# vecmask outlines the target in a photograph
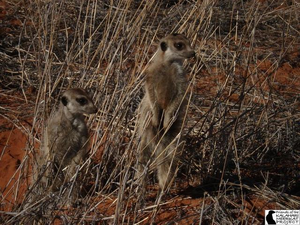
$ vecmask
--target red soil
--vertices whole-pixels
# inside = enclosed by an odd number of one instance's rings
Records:
[[[9,129],[5,130],[0,133],[0,155],[1,153],[0,162],[0,193],[2,196],[3,200],[1,201],[0,210],[11,210],[14,204],[22,202],[23,196],[26,190],[28,184],[20,182],[20,172],[19,167],[22,161],[25,154],[25,147],[27,139],[26,135],[22,133],[19,129],[13,126],[9,126]],[[0,119],[0,124],[4,124],[6,122],[4,119]]]

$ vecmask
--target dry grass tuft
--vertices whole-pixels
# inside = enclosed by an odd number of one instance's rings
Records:
[[[263,221],[263,209],[299,209],[300,203],[299,191],[300,127],[299,99],[300,95],[299,64],[300,29],[299,20],[300,5],[298,1],[207,1],[133,1],[85,1],[81,0],[45,1],[32,0],[24,3],[12,0],[7,0],[4,8],[7,12],[0,31],[1,98],[19,102],[20,106],[12,106],[10,101],[0,103],[0,114],[3,119],[21,130],[27,137],[25,154],[15,174],[0,193],[0,222],[11,224],[17,223],[26,224],[51,223],[57,221],[67,224],[74,223],[125,224],[169,223],[192,224],[229,224],[238,223],[257,224]],[[144,210],[138,207],[140,193],[134,178],[136,162],[135,111],[143,95],[143,71],[155,50],[155,45],[160,38],[171,32],[183,33],[190,38],[196,48],[197,60],[186,64],[190,80],[189,108],[186,126],[184,130],[185,148],[175,185],[170,194],[163,197],[156,196],[157,189],[155,176],[144,200]],[[31,167],[40,143],[42,128],[51,111],[57,104],[58,96],[69,87],[82,87],[91,92],[99,110],[98,114],[89,118],[88,123],[91,128],[91,143],[90,157],[79,170],[85,175],[83,180],[73,180],[82,183],[83,197],[77,207],[66,207],[65,193],[72,187],[72,182],[64,186],[59,193],[54,194],[30,188],[24,198],[21,193],[21,187],[31,174]],[[8,195],[16,196],[9,203],[5,200]],[[0,156],[0,164],[5,152],[5,147]]]

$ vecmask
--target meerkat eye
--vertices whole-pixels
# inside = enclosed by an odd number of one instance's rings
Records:
[[[82,97],[81,98],[77,98],[76,100],[80,105],[84,105],[88,103],[86,102],[88,102],[86,98]]]
[[[180,42],[176,43],[175,42],[174,46],[177,50],[181,50],[184,49],[185,46],[184,43]]]
[[[68,104],[68,100],[67,97],[63,96],[61,99],[62,104],[65,106]]]

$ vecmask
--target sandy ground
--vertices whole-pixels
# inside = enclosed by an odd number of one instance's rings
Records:
[[[0,115],[0,211],[13,211],[23,201],[26,191],[30,187],[31,168],[30,159],[32,150],[38,150],[40,134],[40,131],[34,131],[37,135],[36,140],[30,135],[32,126],[36,93],[34,89],[27,89],[24,93],[19,89],[13,87],[11,91],[5,90],[0,90],[0,108],[4,109],[4,113]],[[199,196],[197,187],[190,187],[186,184],[181,184],[186,189],[182,192],[176,190],[168,196],[165,202],[160,208],[156,215],[155,224],[167,224],[170,220],[175,221],[178,217],[178,224],[192,224],[199,221],[199,212],[204,205],[210,204],[211,199],[205,197],[205,193]],[[295,46],[286,56],[283,63],[279,67],[274,74],[272,61],[266,60],[258,62],[258,69],[267,76],[272,73],[272,78],[273,88],[280,94],[288,98],[292,98],[300,95],[300,64],[299,66],[300,57],[299,46]],[[236,218],[242,219],[250,214],[260,221],[263,221],[265,209],[278,208],[275,203],[277,199],[267,199],[256,194],[250,193],[239,202],[232,202],[232,207],[236,209]],[[202,76],[197,82],[194,89],[195,93],[204,96],[215,96],[217,83],[225,80],[226,75],[218,73],[217,69],[212,68],[217,76],[211,77],[208,71],[203,71]],[[97,213],[103,218],[108,220],[115,214],[116,196],[95,197],[94,202],[96,202],[101,198],[102,203],[97,206]],[[151,206],[148,206],[143,213],[139,215],[141,224],[148,224],[154,215]],[[157,189],[157,185],[149,185],[148,202],[154,202],[156,197]],[[300,168],[300,162],[291,162],[288,157],[285,162],[281,166],[276,169],[271,170],[275,175],[279,170],[287,168],[290,163],[295,163],[294,167]],[[6,10],[7,5],[4,1],[0,1],[0,19],[4,19],[7,14]],[[260,77],[252,83],[259,81],[257,85],[267,92],[270,86],[266,83],[264,86],[260,84],[266,81]],[[246,178],[255,178],[258,172],[254,170],[252,171],[242,171]],[[18,18],[10,17],[8,22],[14,26],[20,26],[21,22]],[[12,35],[10,28],[6,27],[0,27],[0,34],[8,33]],[[82,209],[67,209],[69,216],[76,215],[76,212]],[[229,97],[232,102],[238,101],[239,96],[234,94]],[[295,107],[300,110],[299,96],[294,103]],[[256,98],[258,104],[265,104],[265,99]],[[102,152],[100,149],[96,156],[97,160],[102,157]],[[243,74],[245,73],[241,67],[237,73]],[[55,224],[61,224],[61,220],[57,219]],[[212,222],[204,220],[204,224],[209,224]],[[95,217],[91,212],[90,219]],[[239,208],[241,204],[246,208]],[[259,164],[253,166],[259,168]],[[23,160],[27,157],[30,160]],[[107,140],[106,136],[103,140]]]

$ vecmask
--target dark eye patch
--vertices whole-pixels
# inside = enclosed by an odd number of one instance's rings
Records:
[[[68,100],[66,96],[62,96],[61,101],[64,106],[66,106],[68,104]]]
[[[85,97],[80,97],[82,98],[76,98],[76,100],[79,104],[83,106],[84,105],[86,105],[88,101]]]
[[[174,46],[177,50],[181,50],[184,49],[185,46],[184,43],[180,42],[178,42],[174,44]]]

